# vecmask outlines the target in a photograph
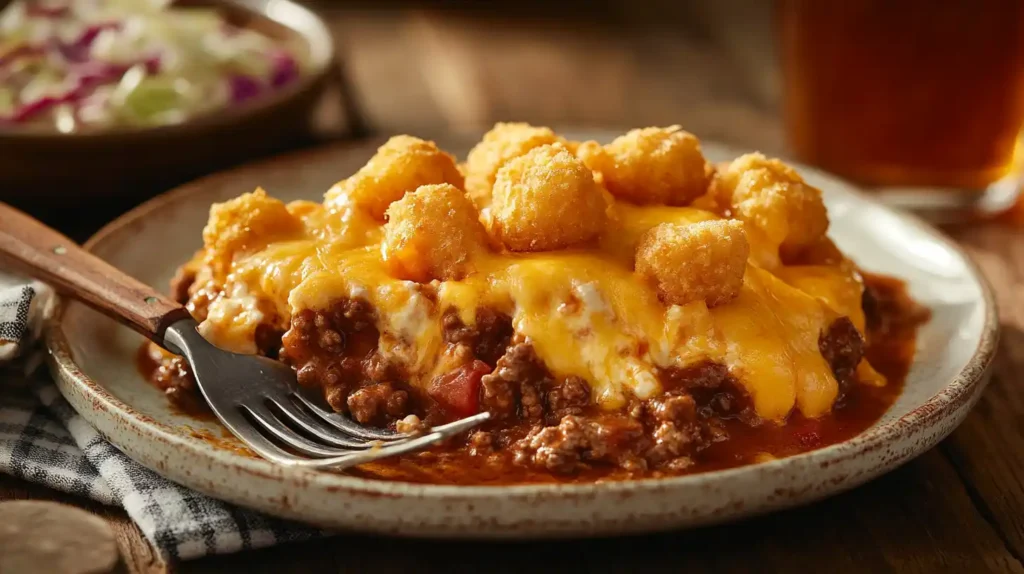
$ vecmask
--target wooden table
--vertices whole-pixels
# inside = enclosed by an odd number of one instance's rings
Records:
[[[1019,377],[1024,368],[1024,236],[1018,229],[990,223],[950,231],[977,259],[999,295],[1004,332],[992,383],[966,422],[938,447],[872,483],[819,503],[728,526],[640,537],[516,544],[408,541],[356,535],[174,565],[161,564],[124,513],[0,476],[0,498],[60,499],[105,516],[118,532],[125,572],[187,572],[438,571],[681,571],[704,572],[796,571],[863,572],[1024,572],[1024,388]],[[499,17],[402,7],[366,9],[320,5],[332,24],[363,121],[380,132],[402,131],[428,136],[448,129],[478,129],[496,120],[517,119],[538,123],[623,126],[678,123],[705,138],[730,141],[776,153],[783,151],[776,110],[778,98],[767,19],[756,14],[766,3],[733,1],[675,4],[671,15],[654,17],[625,2],[589,9],[585,15],[527,4],[526,13]],[[113,206],[66,223],[65,230],[81,239],[125,206]],[[721,25],[740,9],[751,17],[731,27]],[[324,111],[324,126],[337,125],[337,112]]]

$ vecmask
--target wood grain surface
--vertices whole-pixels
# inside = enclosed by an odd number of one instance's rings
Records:
[[[1004,331],[992,383],[966,422],[938,447],[893,472],[855,490],[812,505],[735,524],[692,531],[605,540],[498,543],[432,542],[343,535],[326,540],[172,565],[162,564],[123,513],[0,476],[0,498],[56,499],[71,502],[107,518],[118,533],[124,572],[517,572],[521,571],[602,572],[900,572],[1024,572],[1024,384],[1024,230],[992,221],[948,230],[980,264],[998,295]],[[678,123],[701,136],[783,154],[782,133],[776,113],[778,94],[766,3],[731,0],[720,2],[679,2],[670,13],[651,14],[629,2],[596,3],[582,15],[567,4],[531,2],[510,14],[410,8],[406,4],[358,8],[319,3],[336,35],[359,120],[379,133],[405,132],[426,136],[448,130],[480,129],[497,120],[520,120],[557,125],[625,126]],[[55,221],[79,241],[126,206],[104,206],[87,215]],[[321,118],[325,130],[344,120],[338,106],[327,105]]]

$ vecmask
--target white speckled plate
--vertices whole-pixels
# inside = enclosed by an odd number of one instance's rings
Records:
[[[51,366],[65,397],[98,429],[131,457],[173,480],[219,498],[274,514],[326,526],[425,537],[499,537],[580,536],[644,531],[712,523],[807,502],[856,486],[897,466],[936,444],[962,420],[983,389],[999,331],[991,291],[962,251],[930,227],[882,207],[847,184],[806,167],[801,172],[825,192],[832,219],[831,236],[865,269],[907,279],[912,296],[932,308],[932,319],[919,332],[916,357],[902,395],[878,423],[851,440],[805,454],[734,469],[673,478],[587,485],[534,485],[503,487],[463,487],[416,485],[360,479],[333,473],[284,469],[195,437],[196,428],[220,436],[220,427],[173,413],[164,397],[138,374],[133,360],[140,337],[76,303],[68,305],[62,317],[48,332]],[[108,225],[87,244],[91,250],[141,280],[164,290],[175,268],[198,248],[209,205],[261,186],[280,199],[318,199],[330,185],[359,168],[372,153],[374,145],[314,150],[206,178],[149,202]],[[714,161],[732,158],[741,152],[705,143],[705,153]],[[467,141],[440,144],[454,153],[465,154]]]

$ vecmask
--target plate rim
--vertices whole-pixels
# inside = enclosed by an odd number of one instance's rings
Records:
[[[247,457],[191,439],[135,410],[82,371],[74,359],[63,326],[64,303],[60,304],[45,328],[44,340],[49,352],[48,364],[58,382],[74,385],[96,409],[80,413],[93,427],[101,409],[110,413],[140,436],[189,450],[191,454],[242,473],[283,481],[298,480],[332,489],[372,496],[405,496],[468,500],[500,494],[529,497],[551,495],[574,497],[695,486],[748,473],[755,468],[768,472],[802,462],[834,465],[888,445],[902,434],[937,423],[960,412],[959,419],[932,442],[913,448],[879,467],[871,476],[878,475],[922,453],[955,429],[986,387],[988,372],[998,347],[1000,328],[996,300],[990,284],[972,257],[953,241],[914,215],[889,209],[851,183],[835,175],[795,162],[790,162],[798,171],[827,179],[840,187],[842,191],[893,214],[957,254],[964,262],[969,273],[980,286],[985,315],[980,339],[968,362],[939,392],[897,419],[873,426],[848,440],[797,455],[732,468],[671,477],[574,484],[473,485],[469,486],[425,484],[363,478],[337,473],[282,467],[260,458]],[[385,138],[375,138],[303,149],[207,175],[149,199],[103,226],[82,245],[89,251],[113,233],[133,225],[165,205],[182,200],[245,173],[304,162],[317,157],[347,151],[372,151]],[[708,140],[702,146],[737,151],[741,148]],[[589,134],[613,134],[599,129]],[[61,393],[67,397],[68,391],[58,383]],[[138,461],[161,475],[166,473]]]

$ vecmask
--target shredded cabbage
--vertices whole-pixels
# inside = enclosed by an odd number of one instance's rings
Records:
[[[304,63],[296,51],[252,30],[233,27],[211,8],[173,8],[169,0],[73,0],[41,1],[15,0],[0,13],[0,127],[46,123],[63,132],[95,127],[126,126],[152,126],[179,123],[191,117],[225,107],[238,105],[292,84],[301,74]]]
[[[6,89],[0,88],[0,117],[12,115],[16,107],[15,96],[13,91]]]

